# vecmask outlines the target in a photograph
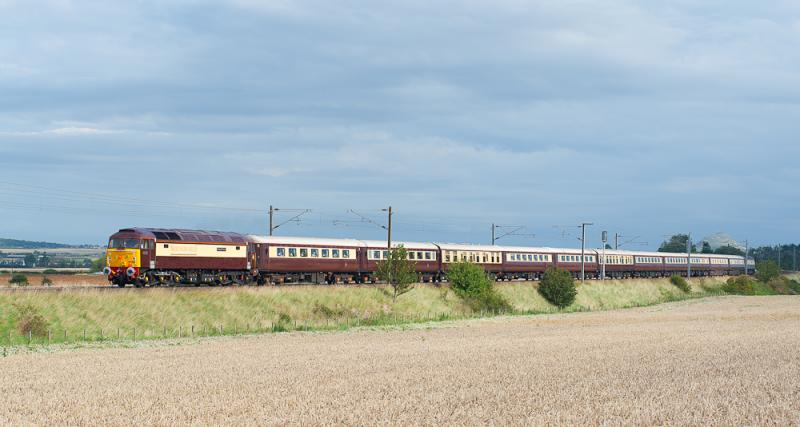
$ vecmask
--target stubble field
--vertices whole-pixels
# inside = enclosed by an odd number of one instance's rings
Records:
[[[47,354],[31,353],[0,359],[0,424],[159,424],[453,424],[565,424],[708,425],[798,425],[800,419],[800,297],[717,297],[628,310],[462,321],[404,330],[365,330],[340,333],[296,333],[169,343],[151,343],[143,348],[84,349]]]

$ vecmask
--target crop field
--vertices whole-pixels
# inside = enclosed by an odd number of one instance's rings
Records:
[[[141,344],[136,348],[81,349],[54,353],[27,353],[0,359],[0,425],[37,424],[180,424],[429,424],[484,424],[798,425],[800,417],[800,297],[776,296],[772,297],[716,297],[627,310],[471,320],[401,329],[369,329],[329,333],[290,333],[243,337],[230,337]]]

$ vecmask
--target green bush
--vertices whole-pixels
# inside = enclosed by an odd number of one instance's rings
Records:
[[[511,309],[511,305],[498,293],[494,290],[492,281],[489,278],[485,270],[479,265],[467,262],[458,262],[450,265],[447,272],[447,276],[452,288],[457,295],[462,298],[473,311],[485,310],[495,312],[507,311]]]
[[[547,301],[561,309],[567,307],[573,303],[577,294],[577,290],[574,281],[570,272],[566,270],[550,267],[545,273],[539,286],[538,291]]]
[[[795,280],[789,280],[789,287],[791,291],[791,294],[796,295],[800,295],[800,282],[799,282]]]
[[[24,274],[18,273],[14,273],[10,279],[8,283],[13,284],[20,286],[24,286],[28,285],[28,279]]]
[[[737,295],[774,295],[776,292],[774,288],[768,284],[762,283],[755,280],[748,276],[740,276],[735,278],[729,278],[725,285],[721,288],[727,293]]]
[[[30,304],[15,304],[13,305],[17,312],[16,328],[20,334],[26,335],[29,333],[35,336],[43,336],[47,334],[49,323],[39,312],[37,308]]]
[[[42,276],[41,285],[44,286],[52,286],[53,283],[51,279],[45,275]]]
[[[691,292],[691,288],[686,279],[679,275],[674,275],[670,278],[670,282],[682,291],[686,293],[687,293]]]
[[[763,283],[769,283],[769,281],[780,276],[780,270],[776,262],[769,260],[763,261],[756,264],[756,269],[757,271],[755,275],[758,280]]]
[[[775,278],[774,278],[767,283],[768,286],[774,293],[782,295],[795,295],[799,293],[800,289],[800,283],[793,280],[791,280],[784,276],[780,276]]]

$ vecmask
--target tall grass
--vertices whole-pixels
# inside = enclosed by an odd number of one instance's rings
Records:
[[[46,320],[47,335],[31,333],[30,340],[38,343],[83,341],[85,332],[86,341],[125,339],[146,339],[188,336],[268,332],[272,331],[341,329],[356,326],[398,324],[423,321],[465,318],[488,314],[474,311],[448,287],[418,286],[393,303],[386,291],[371,286],[310,286],[285,288],[231,288],[219,289],[79,290],[64,292],[26,292],[0,293],[0,345],[28,343],[29,337],[20,327],[22,315],[39,314]],[[513,308],[508,314],[546,313],[611,309],[641,306],[694,297],[719,294],[723,279],[691,280],[692,292],[687,295],[670,284],[668,278],[659,280],[589,281],[578,285],[578,295],[574,305],[560,311],[541,297],[534,282],[501,283],[496,286],[497,291],[509,301]],[[21,313],[18,307],[30,307],[27,314]]]

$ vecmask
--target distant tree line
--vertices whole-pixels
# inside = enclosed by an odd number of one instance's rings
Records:
[[[796,244],[784,244],[776,246],[764,246],[749,249],[749,256],[753,258],[758,262],[767,261],[772,261],[779,266],[781,270],[797,270],[798,266],[795,264],[800,262],[800,252],[800,245]],[[661,244],[658,250],[659,252],[676,253],[686,253],[687,247],[687,241],[689,236],[685,234],[679,234],[672,236]],[[711,254],[734,255],[744,256],[744,251],[736,247],[728,245],[722,246],[712,250],[708,242],[703,241],[700,248],[700,253]],[[692,252],[697,254],[698,250],[697,245],[692,244]]]

